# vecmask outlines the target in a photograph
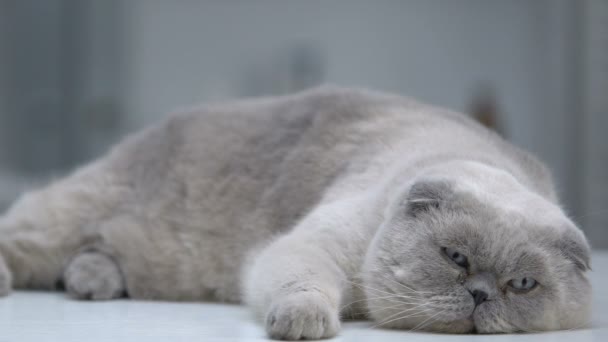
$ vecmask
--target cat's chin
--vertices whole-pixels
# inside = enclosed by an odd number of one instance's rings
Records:
[[[420,323],[414,323],[413,326],[408,326],[396,324],[394,325],[387,325],[383,328],[391,329],[413,331],[421,331],[433,333],[456,334],[462,334],[477,333],[478,330],[472,317],[469,318],[447,322],[440,322],[438,321],[428,325],[424,324],[423,323],[422,327]]]
[[[467,318],[459,320],[450,322],[440,322],[428,330],[435,332],[443,333],[460,334],[474,333],[477,331],[474,320],[471,318]]]

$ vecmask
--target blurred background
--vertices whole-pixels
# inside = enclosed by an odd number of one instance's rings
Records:
[[[191,0],[0,0],[0,210],[9,205],[21,191],[62,175],[82,163],[99,156],[123,136],[162,117],[174,109],[207,101],[220,101],[239,97],[289,93],[323,83],[371,88],[415,97],[421,100],[467,113],[502,133],[506,138],[536,154],[552,167],[566,211],[584,228],[594,248],[608,247],[608,31],[608,0],[403,0],[322,0],[197,1]]]

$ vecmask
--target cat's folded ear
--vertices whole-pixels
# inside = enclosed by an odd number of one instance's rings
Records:
[[[445,206],[453,196],[454,193],[453,186],[450,182],[438,180],[419,180],[411,186],[407,198],[407,211],[409,215],[416,217],[428,213],[433,210],[438,210]]]
[[[556,246],[562,255],[573,263],[579,270],[586,271],[590,269],[590,247],[583,233],[578,228],[570,228],[565,230],[557,241]]]

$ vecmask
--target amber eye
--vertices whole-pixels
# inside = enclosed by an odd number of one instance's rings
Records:
[[[455,263],[459,266],[464,268],[468,268],[469,265],[467,257],[461,253],[451,248],[443,247],[442,249],[445,254]]]
[[[535,287],[536,287],[538,283],[535,279],[529,277],[525,277],[523,278],[519,278],[510,280],[508,284],[510,287],[520,292],[525,292],[529,291]]]

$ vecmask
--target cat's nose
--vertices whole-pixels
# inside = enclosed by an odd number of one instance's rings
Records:
[[[475,305],[477,306],[488,299],[488,293],[482,290],[476,290],[478,289],[471,291],[469,291],[473,297],[474,299]]]
[[[494,299],[498,294],[498,288],[496,282],[496,277],[492,273],[486,272],[481,272],[476,274],[472,275],[465,281],[464,286],[472,296],[474,300],[476,306],[479,305],[485,301]]]

